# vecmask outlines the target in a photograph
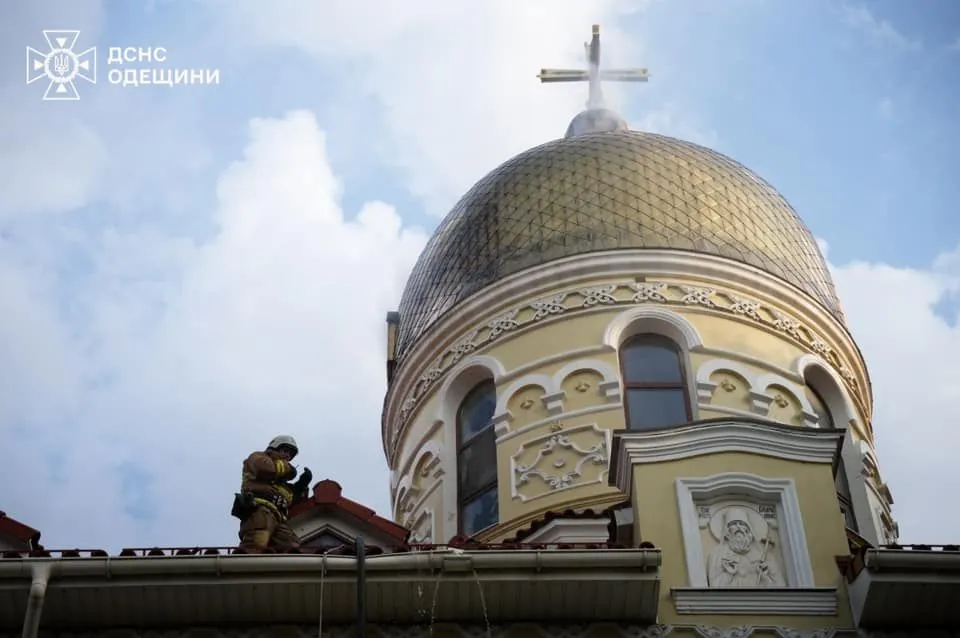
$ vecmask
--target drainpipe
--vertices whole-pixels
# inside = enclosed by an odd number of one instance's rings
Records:
[[[34,563],[32,571],[32,579],[22,633],[22,638],[37,638],[47,586],[52,570],[52,563]]]
[[[355,540],[356,546],[357,576],[357,634],[358,638],[366,638],[366,568],[365,541],[363,535],[358,535]]]

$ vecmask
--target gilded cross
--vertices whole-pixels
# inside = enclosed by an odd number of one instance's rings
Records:
[[[588,63],[588,70],[568,69],[542,69],[538,76],[542,83],[553,82],[581,82],[585,81],[589,83],[589,95],[587,103],[587,109],[603,108],[603,98],[601,86],[601,81],[646,82],[649,78],[649,73],[647,69],[600,70],[600,46],[599,25],[593,25],[591,42],[584,44]]]

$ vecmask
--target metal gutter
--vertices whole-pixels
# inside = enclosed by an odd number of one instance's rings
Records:
[[[28,558],[0,560],[0,587],[12,580],[33,578],[35,568],[42,565],[55,566],[57,580],[73,578],[114,578],[171,575],[203,575],[225,577],[236,575],[264,577],[297,574],[319,575],[322,561],[327,573],[332,575],[355,572],[358,567],[358,558],[345,556],[297,555],[228,555],[221,556],[98,557],[94,558]],[[571,550],[552,549],[548,550],[456,550],[400,553],[369,556],[364,560],[365,576],[375,576],[382,572],[435,571],[461,572],[472,570],[511,570],[524,571],[629,569],[656,570],[661,565],[661,552],[656,549],[627,549]]]
[[[864,562],[866,569],[872,572],[891,571],[923,571],[938,572],[949,571],[953,572],[960,571],[960,552],[909,550],[883,549],[868,549],[865,555]]]

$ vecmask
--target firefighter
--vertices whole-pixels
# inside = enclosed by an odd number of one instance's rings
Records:
[[[239,533],[240,547],[245,553],[284,552],[299,548],[299,541],[287,523],[288,511],[293,504],[307,498],[312,476],[310,468],[304,468],[296,482],[291,483],[299,472],[291,463],[298,453],[297,443],[292,436],[280,435],[271,440],[265,451],[252,453],[243,463],[241,492],[236,495],[232,514],[241,520]]]

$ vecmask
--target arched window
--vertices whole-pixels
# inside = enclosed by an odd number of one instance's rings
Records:
[[[486,380],[477,385],[466,395],[457,412],[459,531],[461,535],[469,537],[498,522],[497,463],[495,433],[492,423],[496,405],[496,390],[493,380]]]
[[[654,429],[689,422],[692,417],[681,351],[675,342],[666,337],[656,334],[641,334],[628,339],[620,348],[620,360],[624,391],[627,428],[631,430]]]

